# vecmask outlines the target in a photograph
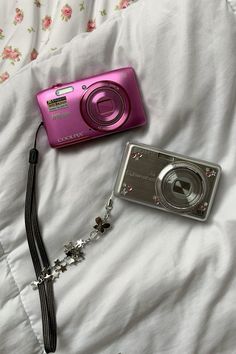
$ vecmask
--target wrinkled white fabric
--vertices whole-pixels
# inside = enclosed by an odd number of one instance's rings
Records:
[[[58,328],[58,353],[83,354],[157,354],[161,353],[180,354],[236,353],[236,313],[235,304],[236,282],[235,198],[236,194],[236,123],[235,119],[236,67],[235,15],[225,0],[141,0],[125,11],[120,12],[91,34],[78,35],[61,49],[38,59],[21,70],[0,87],[1,104],[0,109],[0,152],[1,156],[0,191],[1,214],[0,221],[1,261],[0,284],[0,353],[37,354],[43,351],[40,308],[38,293],[31,290],[29,283],[34,279],[34,273],[26,239],[23,214],[28,154],[40,117],[34,97],[36,92],[57,82],[66,82],[124,66],[132,65],[137,73],[149,122],[146,128],[140,128],[57,151],[48,146],[46,134],[41,131],[39,139],[40,161],[38,179],[38,208],[43,237],[51,260],[62,256],[65,241],[86,238],[94,223],[94,218],[101,213],[105,200],[113,186],[126,140],[141,142],[186,155],[219,163],[223,169],[223,175],[209,222],[201,223],[116,199],[113,212],[113,227],[105,239],[87,250],[86,260],[63,274],[55,284],[55,292]]]
[[[232,9],[235,13],[236,11],[236,0],[227,0],[229,5]]]

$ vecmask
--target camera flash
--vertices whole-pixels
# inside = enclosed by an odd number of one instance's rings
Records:
[[[71,92],[73,92],[74,88],[72,86],[68,86],[70,87],[67,87],[56,90],[56,95],[60,96],[59,95],[67,94]]]

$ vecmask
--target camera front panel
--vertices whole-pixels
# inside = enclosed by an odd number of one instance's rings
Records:
[[[146,123],[146,118],[138,85],[134,70],[131,68],[123,68],[81,80],[65,84],[58,84],[49,89],[41,91],[37,96],[37,98],[47,133],[50,145],[57,148],[106,135],[140,126]]]
[[[128,143],[122,161],[115,187],[115,193],[118,197],[159,209],[203,221],[207,219],[210,211],[220,176],[221,170],[220,166],[207,162],[189,158],[181,155],[171,153],[144,145],[138,145]]]

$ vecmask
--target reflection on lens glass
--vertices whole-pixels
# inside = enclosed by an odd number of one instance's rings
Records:
[[[190,209],[194,206],[199,203],[203,196],[204,192],[203,180],[199,174],[192,170],[187,167],[176,167],[167,172],[162,181],[161,186],[161,191],[164,198],[167,203],[174,208],[179,209]]]
[[[173,187],[173,192],[185,195],[186,196],[190,194],[191,184],[186,181],[179,179],[178,179],[174,182]]]

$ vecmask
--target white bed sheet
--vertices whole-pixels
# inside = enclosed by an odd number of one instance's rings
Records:
[[[1,263],[0,282],[1,286],[0,307],[0,353],[42,354],[41,318],[38,293],[31,290],[30,284],[34,274],[26,240],[23,215],[28,153],[40,117],[33,97],[36,92],[57,82],[70,81],[122,66],[132,65],[137,73],[149,121],[148,126],[57,151],[49,147],[45,133],[39,136],[40,163],[38,182],[40,190],[38,201],[42,231],[51,261],[62,255],[64,241],[86,237],[112,188],[125,143],[129,140],[149,144],[187,155],[219,163],[223,169],[223,176],[210,219],[204,224],[116,199],[113,214],[113,229],[103,241],[87,251],[86,261],[66,272],[55,284],[58,330],[58,353],[83,354],[157,354],[161,353],[180,354],[232,354],[236,352],[235,268],[236,258],[235,227],[236,159],[235,83],[236,69],[235,15],[225,0],[158,0],[141,0],[124,11],[117,14],[92,33],[78,35],[72,41],[50,55],[46,54],[22,69],[0,86],[0,129],[1,133],[0,146],[1,162],[0,185],[1,215],[0,219]]]

